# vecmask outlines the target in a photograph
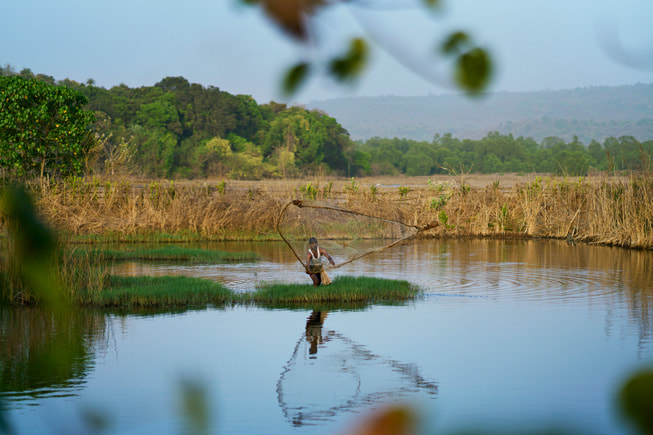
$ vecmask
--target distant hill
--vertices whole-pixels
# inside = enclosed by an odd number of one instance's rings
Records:
[[[632,135],[639,140],[653,139],[653,84],[637,84],[624,86],[579,88],[567,90],[528,92],[499,92],[480,99],[472,99],[453,94],[419,97],[384,96],[380,97],[352,97],[310,102],[306,107],[310,109],[320,109],[336,119],[350,132],[352,139],[367,139],[371,137],[398,137],[419,140],[431,141],[436,133],[442,134],[449,133],[458,138],[480,139],[492,131],[518,136],[531,137],[538,141],[547,136],[556,136],[569,141],[575,135],[586,145],[593,139],[600,141],[610,136]]]

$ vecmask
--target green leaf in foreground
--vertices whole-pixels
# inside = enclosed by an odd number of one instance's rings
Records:
[[[483,49],[478,47],[472,49],[458,57],[456,64],[455,78],[459,86],[471,94],[477,94],[483,91],[490,82],[492,71],[491,59],[487,52]]]
[[[632,422],[633,422],[642,434],[653,434],[653,369],[647,369],[639,372],[633,375],[624,385],[618,395],[618,401],[622,414]]]
[[[352,80],[360,75],[366,65],[369,51],[368,43],[363,38],[353,38],[350,42],[350,46],[348,52],[342,57],[333,59],[330,65],[330,72],[337,80],[344,81]]]
[[[302,62],[290,68],[286,73],[284,77],[282,85],[282,89],[285,95],[291,95],[296,92],[299,87],[305,82],[310,71],[310,66],[307,62]]]

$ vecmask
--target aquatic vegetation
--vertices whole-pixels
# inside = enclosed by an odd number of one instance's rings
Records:
[[[77,298],[76,302],[81,305],[99,307],[127,307],[132,308],[189,306],[213,304],[222,304],[232,301],[234,297],[234,293],[221,285],[212,281],[201,279],[181,276],[153,277],[148,276],[132,277],[112,276],[106,289],[83,298]]]
[[[248,295],[253,302],[278,303],[298,303],[347,302],[359,302],[364,301],[369,303],[392,300],[404,300],[416,297],[420,291],[416,286],[406,281],[364,277],[341,276],[334,279],[331,285],[315,287],[311,285],[270,283],[263,284],[256,292]]]
[[[259,260],[261,256],[252,252],[224,252],[224,251],[167,246],[153,249],[121,250],[100,249],[80,250],[75,251],[78,253],[106,261],[166,261],[200,263],[249,262]]]
[[[205,279],[181,276],[154,277],[148,276],[128,277],[111,275],[105,288],[96,292],[78,292],[72,300],[82,306],[127,308],[132,309],[167,307],[185,307],[190,306],[234,304],[279,304],[287,306],[296,304],[301,307],[303,303],[341,304],[364,304],[390,302],[411,299],[421,292],[416,286],[406,281],[374,278],[345,276],[336,278],[331,285],[314,288],[313,285],[265,283],[256,292],[236,293],[215,282]]]

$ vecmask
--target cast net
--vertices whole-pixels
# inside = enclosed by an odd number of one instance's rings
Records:
[[[277,230],[303,267],[307,267],[308,242],[310,238],[317,238],[319,246],[327,251],[336,261],[335,269],[369,255],[392,247],[414,237],[421,232],[433,227],[433,225],[422,227],[405,222],[401,216],[379,216],[350,207],[344,207],[336,203],[327,201],[294,200],[285,205],[277,220]]]

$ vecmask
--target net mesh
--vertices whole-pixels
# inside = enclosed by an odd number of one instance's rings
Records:
[[[294,253],[299,263],[307,267],[309,239],[313,237],[318,240],[318,245],[329,253],[336,262],[335,269],[358,259],[391,247],[416,236],[420,232],[426,229],[397,220],[377,216],[342,206],[336,203],[324,201],[302,201],[296,200],[287,204],[282,210],[277,221],[277,230],[283,239]]]

